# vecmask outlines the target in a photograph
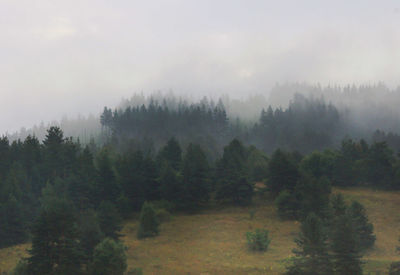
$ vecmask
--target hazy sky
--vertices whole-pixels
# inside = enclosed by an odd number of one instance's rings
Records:
[[[274,83],[301,81],[326,84],[371,83],[383,81],[392,88],[400,84],[400,1],[369,0],[333,1],[201,0],[123,1],[113,0],[0,0],[0,132],[17,130],[22,126],[30,126],[43,120],[59,119],[64,114],[73,115],[100,112],[104,105],[113,106],[123,97],[129,97],[132,93],[141,91],[148,93],[158,90],[207,95],[229,93],[235,96],[267,92]]]

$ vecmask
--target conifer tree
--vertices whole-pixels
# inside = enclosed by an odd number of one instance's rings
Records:
[[[349,215],[345,214],[337,217],[334,222],[333,230],[331,235],[333,258],[333,262],[335,274],[346,275],[361,275],[362,273],[361,263],[360,256],[358,249],[358,243],[357,234],[354,228],[352,220]]]
[[[183,161],[182,178],[185,191],[185,196],[184,201],[185,207],[189,210],[198,208],[200,203],[207,201],[209,197],[210,188],[209,183],[208,177],[209,169],[208,163],[205,155],[200,146],[198,145],[189,144],[188,148]]]
[[[99,224],[95,211],[91,210],[88,210],[81,215],[79,225],[80,241],[80,245],[83,251],[86,261],[89,262],[92,260],[93,251],[97,244],[101,242],[104,238],[104,234],[101,230]]]
[[[108,201],[103,201],[100,205],[97,212],[98,220],[101,231],[104,233],[105,237],[111,238],[117,240],[121,236],[119,232],[122,228],[122,219],[119,212],[114,204]]]
[[[323,225],[323,223],[319,217],[313,213],[310,213],[302,223],[301,226],[301,231],[298,238],[295,241],[299,249],[293,249],[296,256],[293,262],[293,265],[289,266],[286,274],[291,275],[299,274],[306,275],[326,275],[333,274],[332,266],[328,252],[328,247],[327,243],[328,237],[326,230]]]
[[[268,169],[268,186],[271,192],[276,197],[281,191],[286,189],[290,192],[294,189],[300,177],[297,165],[294,162],[287,154],[278,149],[273,154],[269,162]]]
[[[182,160],[182,150],[177,140],[176,140],[173,136],[161,150],[159,153],[158,158],[160,163],[164,162],[162,161],[167,161],[172,168],[177,171],[180,169]]]
[[[159,231],[159,222],[156,216],[156,213],[151,203],[145,202],[142,207],[142,209],[140,215],[140,221],[139,228],[137,234],[137,238],[142,239],[148,237],[152,237],[158,235]]]
[[[120,194],[120,187],[116,180],[116,177],[112,165],[109,151],[105,147],[99,154],[97,158],[97,171],[98,175],[97,180],[97,190],[98,194],[97,199],[98,203],[103,200],[108,201],[115,203]]]
[[[79,234],[77,228],[76,216],[70,203],[63,199],[54,198],[51,200],[47,200],[43,206],[40,214],[33,226],[32,233],[32,248],[29,252],[30,256],[28,260],[28,266],[31,274],[80,274],[82,261],[83,259],[79,244]]]
[[[369,248],[373,246],[376,239],[375,235],[373,233],[373,225],[369,221],[367,216],[366,211],[363,205],[356,201],[353,201],[348,210],[349,214],[351,218],[356,232],[358,236],[358,250],[362,251]]]
[[[342,194],[338,193],[340,194],[334,194],[332,195],[330,200],[332,211],[332,213],[333,217],[337,217],[345,214],[346,212],[347,207]]]
[[[91,275],[123,275],[127,268],[127,260],[124,247],[123,247],[122,243],[115,241],[112,239],[106,238],[95,247],[93,254],[93,261],[91,267]]]

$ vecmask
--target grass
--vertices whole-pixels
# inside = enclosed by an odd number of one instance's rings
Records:
[[[171,221],[162,224],[159,237],[140,240],[136,240],[137,221],[131,220],[126,223],[122,233],[126,236],[122,238],[127,249],[128,263],[128,270],[140,266],[145,274],[279,274],[285,271],[285,264],[292,255],[291,251],[295,246],[293,240],[297,235],[299,228],[299,223],[292,221],[283,221],[278,218],[273,202],[267,202],[248,207],[227,207],[219,209],[215,208],[193,215],[178,215],[173,217]],[[400,260],[400,256],[396,251],[400,234],[400,192],[375,191],[370,189],[353,188],[351,189],[334,189],[334,192],[342,192],[348,201],[357,200],[364,204],[370,219],[373,223],[377,240],[374,248],[367,252],[364,259],[364,274],[387,274],[388,267],[392,261]],[[263,253],[253,252],[248,249],[245,235],[247,231],[252,231],[257,228],[265,228],[269,230],[269,235],[272,240],[267,251]],[[30,245],[22,245],[0,250],[0,271],[8,271],[16,264],[19,258],[26,255],[25,251]]]

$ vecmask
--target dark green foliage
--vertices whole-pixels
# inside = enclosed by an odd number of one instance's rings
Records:
[[[99,154],[96,159],[98,176],[96,189],[98,194],[97,199],[98,203],[99,202],[103,201],[101,200],[113,202],[115,203],[119,196],[121,191],[120,186],[117,182],[110,157],[110,152],[105,147]]]
[[[198,209],[202,203],[208,202],[210,189],[209,172],[209,166],[205,155],[203,151],[199,145],[189,144],[183,162],[182,176],[184,192],[184,198],[182,198],[184,204],[186,209],[189,210]]]
[[[358,237],[353,224],[351,217],[348,215],[342,215],[338,217],[334,222],[331,239],[332,239],[332,243],[333,261],[335,274],[348,275],[355,275],[362,274],[361,262],[358,247]]]
[[[250,203],[253,195],[253,186],[248,181],[248,177],[246,169],[247,154],[246,149],[240,141],[234,138],[229,145],[224,148],[224,154],[217,164],[217,171],[218,183],[216,199],[222,201],[228,201],[238,205],[245,205]]]
[[[180,169],[182,160],[182,150],[177,140],[173,137],[168,142],[161,150],[159,153],[158,158],[159,162],[163,162],[164,161],[168,162],[171,167],[177,171]]]
[[[111,238],[117,240],[121,236],[119,232],[122,228],[122,219],[119,212],[118,211],[114,204],[108,201],[103,201],[100,205],[97,211],[98,222],[102,233],[104,233],[105,237]]]
[[[10,194],[10,196],[6,202],[0,205],[0,247],[5,247],[21,243],[27,240],[28,236],[27,221],[27,217],[25,217],[21,202],[18,202],[14,196]]]
[[[279,194],[275,200],[275,205],[277,208],[278,214],[281,218],[286,219],[297,219],[299,216],[300,206],[300,202],[299,198],[297,198],[295,193],[291,193],[286,190],[282,190]]]
[[[162,198],[174,204],[179,208],[183,208],[184,204],[185,203],[181,200],[186,197],[184,196],[185,190],[182,181],[182,177],[166,162],[165,162],[160,174],[159,182],[160,188],[160,194]]]
[[[297,183],[300,178],[300,174],[297,166],[287,153],[285,153],[278,149],[274,153],[271,157],[268,167],[268,180],[267,184],[270,191],[275,197],[283,190],[294,190]]]
[[[70,203],[62,199],[55,198],[42,207],[41,213],[33,225],[32,234],[32,248],[29,252],[30,256],[28,259],[28,267],[31,274],[79,274],[81,269],[82,260],[82,253],[79,246],[79,234],[77,224],[76,216]]]
[[[361,251],[372,247],[376,239],[375,235],[373,233],[373,225],[369,221],[367,216],[366,211],[363,205],[356,201],[354,201],[350,206],[348,210],[348,214],[349,214],[352,220],[355,231],[358,237],[358,249]]]
[[[139,228],[137,234],[137,238],[142,239],[148,237],[152,237],[158,235],[159,231],[159,222],[156,216],[156,213],[151,203],[145,202],[142,207],[142,209],[140,215],[140,221]]]
[[[269,231],[264,229],[257,229],[253,232],[247,232],[246,235],[248,245],[251,250],[256,251],[266,251],[271,241],[269,238]]]
[[[89,210],[81,215],[79,224],[80,238],[80,245],[83,252],[87,261],[90,262],[92,259],[93,251],[96,245],[104,239],[104,235],[100,228],[98,220],[96,214],[93,210]]]
[[[333,216],[336,217],[346,214],[347,206],[345,202],[342,194],[338,193],[339,194],[333,194],[331,197],[330,202]]]
[[[91,265],[91,274],[96,275],[123,275],[127,268],[127,260],[124,247],[123,247],[122,243],[116,241],[112,239],[106,238],[95,247],[93,254],[93,261]]]
[[[331,186],[329,182],[326,177],[321,177],[318,179],[311,176],[304,175],[296,187],[294,192],[300,203],[299,208],[301,218],[307,217],[309,213],[313,212],[315,214],[319,217],[325,220],[329,218],[329,198],[331,191]]]
[[[144,173],[144,159],[143,155],[141,151],[137,151],[133,153],[131,152],[126,153],[117,161],[116,168],[118,175],[118,180],[123,191],[124,197],[128,199],[131,210],[139,210],[146,198],[146,176]]]
[[[329,257],[328,236],[321,220],[317,215],[310,213],[302,223],[301,227],[301,231],[298,238],[295,241],[298,247],[298,248],[293,251],[297,257],[293,259],[293,264],[289,266],[286,274],[321,275],[325,275],[333,274],[332,264]]]

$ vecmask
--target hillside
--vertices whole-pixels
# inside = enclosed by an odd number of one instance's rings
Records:
[[[291,221],[282,221],[278,218],[273,203],[259,203],[253,206],[243,208],[235,207],[207,210],[195,215],[177,215],[161,226],[161,233],[159,237],[138,241],[136,237],[137,222],[133,220],[126,223],[123,230],[123,239],[127,249],[129,270],[135,267],[141,267],[145,274],[278,274],[284,270],[285,262],[291,255],[291,251],[295,245],[293,241],[297,234],[299,223]],[[396,252],[396,248],[400,234],[400,215],[398,211],[400,207],[400,192],[375,191],[370,189],[354,188],[350,189],[334,189],[334,192],[342,192],[347,200],[357,200],[365,205],[370,219],[374,225],[377,238],[374,248],[365,255],[364,274],[380,272],[384,274],[392,261],[400,260],[400,256]],[[251,252],[246,248],[245,232],[259,227],[264,227],[270,230],[272,240],[269,250],[265,253],[257,253]],[[17,262],[18,258],[24,255],[28,245],[23,245],[0,250],[0,271],[8,271]],[[254,219],[250,217],[251,211],[255,211]]]

